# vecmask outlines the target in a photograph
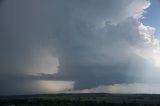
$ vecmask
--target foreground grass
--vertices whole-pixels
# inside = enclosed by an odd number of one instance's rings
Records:
[[[44,95],[27,95],[2,97],[0,97],[0,106],[160,106],[160,95],[153,95],[141,94],[129,95],[111,94],[95,93],[97,94],[62,94]]]

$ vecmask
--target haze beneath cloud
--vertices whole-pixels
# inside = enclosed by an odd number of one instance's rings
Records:
[[[154,34],[156,29],[151,26],[145,26],[141,21],[144,12],[150,5],[150,0],[1,0],[0,3],[0,69],[0,95],[21,94],[51,93],[62,92],[98,92],[121,93],[160,93],[160,90],[154,90],[160,88],[160,85],[156,85],[160,82],[159,74],[160,76],[160,43],[158,39],[156,39]],[[151,90],[147,90],[149,85]]]

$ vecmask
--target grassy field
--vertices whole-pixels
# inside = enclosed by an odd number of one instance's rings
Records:
[[[12,96],[4,96],[0,97],[0,106],[160,106],[160,95],[142,94],[136,94],[132,95],[128,94],[123,95],[121,94],[110,94],[100,93],[97,93],[93,94],[53,94],[47,95],[49,94],[43,95],[30,95]]]

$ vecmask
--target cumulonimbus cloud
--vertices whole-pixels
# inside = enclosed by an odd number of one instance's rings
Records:
[[[74,89],[86,89],[102,85],[139,82],[144,81],[145,77],[153,78],[153,76],[143,75],[147,73],[145,65],[151,70],[158,70],[157,66],[160,62],[155,58],[159,57],[159,40],[154,37],[154,28],[144,25],[139,21],[142,17],[145,9],[149,7],[150,3],[148,0],[66,0],[26,0],[7,0],[1,5],[0,12],[0,45],[1,49],[0,58],[0,67],[1,65],[0,74],[5,80],[1,81],[7,88],[0,91],[10,91],[11,82],[9,77],[7,80],[7,76],[14,76],[11,80],[21,80],[19,79],[29,80],[29,83],[36,80],[37,81],[47,80],[52,81],[68,81],[70,87],[66,86],[60,90],[72,89],[74,84]],[[12,93],[16,91],[16,87],[12,92]],[[31,90],[25,90],[28,92]],[[43,90],[39,90],[40,93]],[[27,81],[26,85],[28,85]]]

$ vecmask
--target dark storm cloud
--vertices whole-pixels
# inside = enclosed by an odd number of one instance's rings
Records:
[[[1,5],[4,0],[0,0],[0,5]]]
[[[135,47],[143,45],[143,40],[139,35],[138,27],[140,24],[137,19],[137,14],[143,13],[143,9],[147,8],[148,4],[146,0],[125,0],[44,0],[5,0],[0,9],[0,46],[1,50],[0,55],[0,76],[2,76],[0,83],[8,87],[0,91],[5,92],[9,91],[13,93],[17,91],[21,84],[25,87],[30,85],[31,82],[35,80],[52,80],[75,81],[75,88],[78,89],[95,87],[99,85],[105,84],[124,83],[133,82],[141,77],[136,74],[141,72],[141,64],[147,64],[143,59],[134,53]],[[44,70],[41,75],[27,75],[39,73],[32,69],[33,64],[37,65],[38,58],[44,57],[49,54],[52,58],[52,56],[57,58],[59,62],[58,72],[55,74],[51,74]],[[13,90],[10,89],[10,86],[16,85]],[[24,92],[28,92],[32,89],[24,89]]]

